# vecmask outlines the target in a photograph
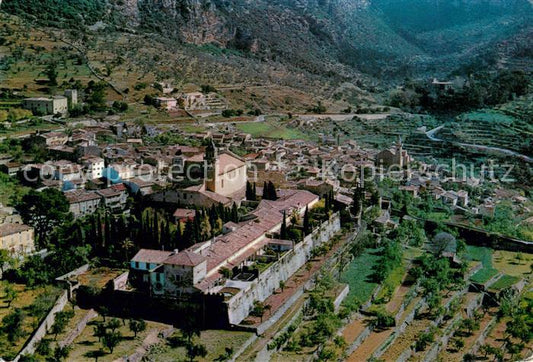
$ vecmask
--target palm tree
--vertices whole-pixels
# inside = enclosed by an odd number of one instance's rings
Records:
[[[129,261],[129,251],[135,247],[134,243],[128,238],[124,240],[123,240],[121,244],[121,247],[125,254],[125,261]]]

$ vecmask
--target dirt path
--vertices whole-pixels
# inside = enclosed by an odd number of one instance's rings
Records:
[[[356,339],[363,331],[366,327],[362,320],[362,316],[357,316],[356,319],[349,323],[343,331],[342,333],[345,340],[348,345],[351,345]]]
[[[378,332],[372,332],[369,337],[367,337],[361,345],[356,349],[354,353],[349,356],[346,360],[347,361],[355,362],[366,361],[372,354],[392,333],[393,328]]]
[[[61,347],[63,347],[71,345],[76,338],[82,333],[86,326],[89,321],[99,315],[92,309],[90,309],[82,319],[77,324],[75,329],[71,330],[67,336],[61,341],[57,344]]]
[[[140,362],[142,359],[152,346],[157,344],[171,335],[174,331],[174,327],[169,327],[169,328],[162,330],[159,328],[152,328],[148,333],[143,342],[141,346],[137,347],[134,353],[130,356],[117,359],[113,362]]]
[[[396,312],[401,306],[403,302],[405,297],[408,293],[411,288],[410,286],[406,286],[402,284],[397,290],[392,299],[387,303],[386,308],[387,312],[392,313]]]

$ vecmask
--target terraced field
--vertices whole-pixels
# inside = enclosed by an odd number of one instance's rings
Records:
[[[437,133],[437,137],[448,141],[489,146],[507,149],[517,152],[526,154],[531,151],[528,140],[533,134],[533,124],[529,123],[524,120],[507,115],[494,111],[481,111],[477,112],[467,113],[460,116],[453,122],[447,123],[444,128]]]

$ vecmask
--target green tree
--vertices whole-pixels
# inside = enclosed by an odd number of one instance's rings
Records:
[[[42,244],[46,245],[46,239],[56,227],[63,225],[72,220],[72,215],[69,211],[69,202],[61,191],[49,188],[40,192],[32,190],[27,194],[23,196],[22,200],[16,207],[25,223],[34,227],[37,241]]]
[[[307,235],[311,232],[311,222],[308,207],[306,207],[304,215],[303,224],[303,226],[304,234]]]
[[[15,310],[9,314],[3,317],[1,330],[7,334],[8,340],[10,342],[16,342],[23,334],[22,326],[24,319],[24,314],[20,308],[15,308]]]
[[[187,356],[191,362],[193,362],[197,357],[201,357],[202,358],[206,356],[207,356],[207,350],[204,344],[198,344],[188,343],[186,346]]]
[[[93,335],[98,338],[99,343],[100,342],[103,336],[106,334],[107,330],[105,325],[104,322],[100,321],[96,321],[93,327],[94,328],[94,332]]]
[[[465,343],[463,339],[459,338],[454,338],[452,341],[452,343],[454,347],[457,351],[461,350],[465,345]]]
[[[113,318],[106,324],[106,328],[111,329],[111,331],[114,333],[119,327],[120,329],[121,324],[119,319],[117,318]]]
[[[287,239],[287,229],[286,218],[286,214],[284,210],[283,212],[283,218],[280,230],[280,239],[285,240]]]
[[[257,199],[256,192],[255,183],[253,184],[249,182],[247,182],[246,187],[246,199],[250,201],[256,201]]]
[[[55,318],[54,324],[52,326],[51,331],[53,335],[54,333],[54,340],[56,340],[58,335],[58,334],[63,333],[68,323],[68,321],[70,317],[70,313],[62,311],[56,313]]]
[[[58,74],[57,69],[57,64],[56,62],[52,60],[48,64],[46,68],[45,73],[49,80],[49,84],[52,86],[58,86],[57,79]]]
[[[138,336],[137,335],[137,333],[144,331],[146,328],[146,323],[143,319],[139,320],[131,319],[129,322],[129,329],[134,333],[134,337]]]
[[[10,307],[12,302],[17,298],[18,292],[17,292],[12,284],[8,283],[4,288],[4,298],[7,302],[8,306],[8,308]]]
[[[88,96],[87,102],[89,106],[92,110],[98,111],[105,110],[106,106],[106,95],[105,90],[108,85],[104,82],[99,82],[94,84],[90,91],[89,98]]]
[[[252,311],[251,310],[250,315],[257,317],[259,317],[261,321],[262,322],[265,311],[265,306],[262,302],[256,301],[255,300],[254,305]]]
[[[103,335],[101,341],[104,347],[108,348],[109,349],[110,353],[113,353],[114,348],[119,344],[122,339],[122,334],[118,331],[116,332],[109,332]]]
[[[54,354],[54,360],[59,362],[64,360],[67,359],[70,352],[70,346],[65,346],[63,347],[57,346],[54,350],[53,356]]]

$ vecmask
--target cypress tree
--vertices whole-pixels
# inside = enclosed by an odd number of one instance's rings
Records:
[[[353,201],[351,209],[352,214],[356,217],[360,217],[359,216],[362,210],[362,209],[364,190],[358,186],[358,187],[355,188],[353,197]]]
[[[276,189],[274,185],[271,181],[269,181],[268,186],[270,190],[269,191],[270,200],[277,200],[277,194]]]
[[[247,180],[246,187],[246,199],[251,201],[253,198],[253,189],[251,183],[248,181]]]
[[[96,217],[93,213],[91,216],[90,214],[90,225],[89,242],[94,248],[97,244],[97,232]]]
[[[200,220],[201,216],[198,210],[196,210],[195,215],[196,215],[194,219],[192,224],[193,228],[191,236],[191,243],[194,244],[198,242],[202,241],[200,237],[201,233]]]
[[[287,237],[287,230],[286,217],[286,213],[287,212],[283,211],[283,218],[281,227],[280,232],[280,239],[285,240]]]
[[[193,221],[189,220],[187,220],[184,231],[183,236],[183,240],[184,248],[186,248],[194,244],[195,243],[194,238],[194,225]]]
[[[236,204],[234,203],[232,207],[231,214],[231,221],[236,222],[236,224],[239,220],[238,211]]]
[[[253,201],[257,201],[256,185],[255,181],[253,184],[252,195],[253,193]]]
[[[183,246],[181,245],[183,241],[182,230],[181,222],[178,221],[174,237],[174,240],[173,249],[179,249]]]
[[[268,185],[266,181],[264,181],[263,189],[263,193],[262,198],[266,200],[270,200],[269,191]]]
[[[306,207],[304,215],[303,226],[305,236],[306,235],[310,233],[311,229],[310,223],[310,219],[308,207]]]
[[[100,248],[103,248],[104,244],[104,240],[103,233],[101,215],[99,211],[97,214],[97,229],[98,239],[99,243],[98,243]]]

